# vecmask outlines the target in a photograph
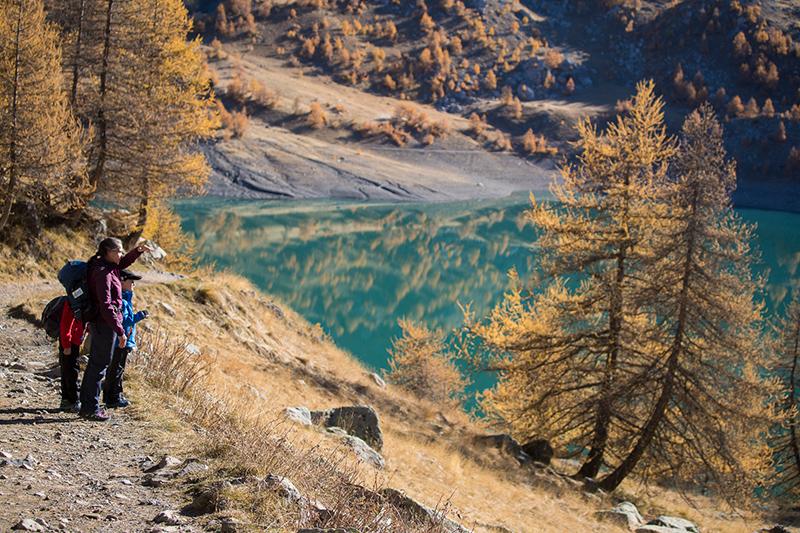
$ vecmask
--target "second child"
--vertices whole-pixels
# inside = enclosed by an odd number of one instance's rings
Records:
[[[121,270],[120,275],[122,290],[122,303],[121,307],[122,321],[122,326],[127,338],[125,346],[116,346],[105,380],[103,394],[106,407],[111,408],[123,408],[129,406],[131,402],[123,395],[123,378],[128,355],[136,349],[135,332],[137,323],[149,316],[146,310],[134,312],[133,303],[133,289],[135,282],[143,278],[127,270]]]

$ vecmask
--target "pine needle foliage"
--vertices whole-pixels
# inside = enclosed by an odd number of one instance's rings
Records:
[[[0,70],[0,231],[7,225],[14,202],[28,201],[44,214],[59,213],[81,206],[87,192],[83,157],[81,131],[70,110],[61,73],[61,53],[58,47],[58,33],[45,19],[42,0],[1,0],[0,5]]]

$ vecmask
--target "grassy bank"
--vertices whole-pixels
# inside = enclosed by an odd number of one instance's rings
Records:
[[[381,388],[370,375],[370,370],[336,346],[315,326],[239,277],[228,273],[198,270],[179,280],[146,270],[145,279],[170,282],[143,283],[136,290],[136,308],[150,310],[152,316],[139,331],[141,350],[134,356],[130,381],[136,415],[148,421],[163,448],[183,457],[197,457],[211,468],[186,485],[187,498],[199,491],[214,494],[216,512],[206,516],[210,520],[230,516],[253,530],[287,531],[319,523],[319,514],[308,513],[259,481],[269,474],[289,478],[305,497],[327,508],[324,525],[375,531],[441,531],[442,524],[414,519],[370,495],[384,488],[395,488],[475,531],[624,531],[612,523],[598,522],[595,512],[612,507],[618,499],[630,499],[648,516],[663,514],[685,516],[707,531],[753,531],[762,521],[747,515],[719,512],[725,507],[715,499],[697,496],[686,500],[673,490],[629,482],[615,495],[588,494],[560,476],[520,468],[511,457],[476,444],[475,437],[495,430],[460,413],[412,396],[390,385]],[[314,410],[356,404],[370,404],[379,414],[383,431],[385,468],[379,470],[357,460],[353,453],[321,428],[300,426],[285,419],[284,408],[302,405]],[[51,280],[53,294],[59,291],[54,272],[67,258],[86,257],[93,246],[78,233],[59,232],[46,235],[48,255],[36,257],[19,249],[0,248],[3,283]],[[42,302],[35,298],[21,303],[34,314],[40,311]],[[568,467],[556,460],[556,470]]]

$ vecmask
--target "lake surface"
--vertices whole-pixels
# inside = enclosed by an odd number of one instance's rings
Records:
[[[375,369],[385,368],[390,341],[400,333],[396,320],[405,317],[446,329],[458,327],[463,316],[458,304],[470,303],[480,315],[498,301],[507,285],[507,272],[514,267],[523,279],[534,271],[535,233],[525,222],[524,211],[530,206],[526,196],[508,199],[437,204],[381,204],[377,203],[246,201],[202,197],[176,203],[185,230],[197,236],[201,261],[240,273],[330,333],[336,343]],[[770,309],[779,308],[793,288],[800,289],[800,214],[745,209],[739,211],[744,219],[758,224],[757,236],[764,267],[769,269],[768,297]]]

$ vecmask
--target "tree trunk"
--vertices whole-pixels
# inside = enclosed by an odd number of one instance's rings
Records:
[[[96,164],[90,175],[90,184],[96,189],[102,176],[107,155],[107,118],[105,114],[105,104],[107,88],[107,79],[109,58],[111,26],[112,10],[114,0],[108,0],[104,33],[104,41],[102,59],[102,65],[100,74],[99,101],[99,105],[97,117],[97,125],[99,142],[97,160]]]
[[[130,248],[136,244],[142,235],[145,225],[146,225],[149,212],[149,198],[150,194],[148,177],[142,177],[142,194],[139,207],[137,224],[134,230],[125,240],[126,249]]]
[[[3,210],[0,216],[0,232],[4,229],[8,222],[14,201],[15,191],[18,177],[17,158],[18,108],[18,99],[21,33],[23,6],[23,0],[18,0],[18,14],[15,41],[15,58],[11,108],[12,122],[11,126],[12,132],[10,146],[10,156],[9,181],[6,188]]]
[[[86,0],[80,0],[79,4],[78,23],[75,50],[73,64],[72,79],[70,97],[70,103],[74,110],[77,99],[77,91],[79,75],[79,63],[81,55],[81,50],[84,24],[85,4]]]
[[[681,289],[677,324],[661,392],[650,416],[642,430],[640,437],[627,457],[621,462],[617,468],[598,483],[601,489],[609,492],[614,490],[634,469],[650,444],[666,412],[667,407],[671,399],[679,358],[682,352],[687,319],[688,295],[696,241],[696,225],[697,205],[699,198],[699,192],[695,186],[692,195],[692,205],[688,230],[689,232],[681,283]]]
[[[790,389],[787,405],[788,409],[793,409],[796,405],[797,400],[796,395],[798,358],[800,357],[800,317],[798,317],[797,327],[794,337],[794,345],[792,366],[789,385]],[[789,423],[790,443],[796,468],[796,474],[800,477],[800,444],[798,441],[796,418],[792,418]]]
[[[603,396],[597,410],[592,445],[587,459],[576,474],[576,478],[595,478],[604,462],[604,453],[608,438],[612,412],[611,405],[612,399],[611,395],[614,382],[614,376],[619,355],[623,302],[622,287],[625,276],[625,264],[628,246],[626,242],[618,248],[614,293],[611,298],[609,314],[609,334],[611,342],[611,349],[607,360],[602,391]],[[629,209],[629,199],[626,194],[625,204],[623,212],[623,222],[627,224]],[[630,180],[626,176],[625,185],[630,186]]]

